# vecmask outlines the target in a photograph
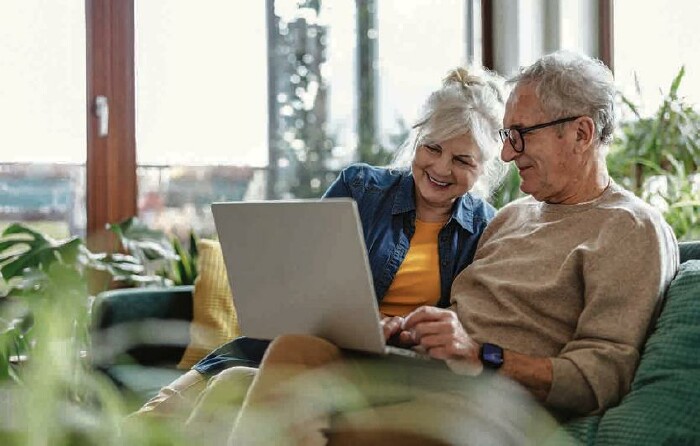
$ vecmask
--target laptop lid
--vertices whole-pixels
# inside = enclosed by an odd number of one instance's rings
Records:
[[[249,202],[213,203],[212,209],[242,334],[253,338],[270,339],[283,334],[309,334],[324,338],[343,348],[379,353],[384,352],[385,344],[378,317],[378,310],[357,207],[353,199],[339,199]]]

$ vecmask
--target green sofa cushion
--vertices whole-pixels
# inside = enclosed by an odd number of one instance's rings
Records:
[[[679,243],[680,262],[682,263],[692,259],[696,260],[700,260],[700,241],[693,241],[691,242],[683,242]]]
[[[116,362],[127,363],[134,361],[142,365],[151,366],[159,366],[168,365],[174,367],[180,360],[190,339],[189,326],[193,314],[192,297],[192,285],[162,288],[132,288],[112,290],[99,294],[95,302],[92,335],[93,345],[93,356],[96,366],[108,366]],[[125,353],[129,360],[122,360]]]
[[[584,446],[590,446],[594,445],[601,416],[595,415],[591,416],[574,419],[563,425],[562,428],[577,444]]]
[[[118,324],[152,318],[163,319],[192,320],[192,286],[176,286],[161,288],[130,288],[111,290],[99,294],[95,304],[95,328],[103,328]]]
[[[682,264],[679,272],[669,288],[663,310],[650,337],[647,342],[629,394],[625,397],[620,405],[606,412],[600,421],[596,444],[603,445],[657,445],[666,444],[681,445],[700,444],[700,260],[691,260]]]

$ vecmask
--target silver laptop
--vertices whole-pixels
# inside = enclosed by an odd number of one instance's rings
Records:
[[[381,354],[392,353],[415,357],[420,355],[405,349],[387,348],[379,322],[378,309],[360,221],[356,203],[350,199],[213,203],[212,209],[233,295],[242,334],[253,338],[270,339],[283,334],[309,334],[324,338],[343,348]]]

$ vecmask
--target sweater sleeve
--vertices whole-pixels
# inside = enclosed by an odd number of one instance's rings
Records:
[[[658,311],[664,293],[678,266],[678,251],[676,241],[670,229],[660,217],[641,218],[624,213],[620,219],[602,227],[596,241],[582,253],[582,280],[585,288],[583,307],[573,339],[565,345],[558,356],[551,359],[553,370],[553,381],[546,401],[549,406],[576,414],[598,413],[615,404],[628,392],[639,358],[639,353],[653,319]]]

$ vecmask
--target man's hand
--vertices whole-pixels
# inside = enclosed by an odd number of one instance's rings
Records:
[[[453,311],[432,307],[423,306],[415,310],[404,319],[402,336],[407,336],[426,351],[433,358],[446,360],[447,364],[455,373],[469,375],[477,375],[483,371],[483,365],[479,358],[480,345],[467,334],[457,316]],[[551,384],[553,375],[552,364],[549,358],[528,356],[504,349],[504,365],[498,372],[518,382],[530,390],[534,396],[542,401],[546,400]]]
[[[453,311],[433,307],[423,306],[415,310],[404,319],[402,329],[408,333],[412,341],[424,349],[432,358],[446,360],[449,366],[457,373],[473,375],[479,374],[482,370],[483,366],[479,358],[480,345],[467,334],[457,316]]]

